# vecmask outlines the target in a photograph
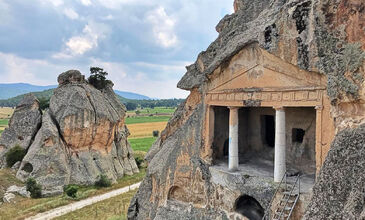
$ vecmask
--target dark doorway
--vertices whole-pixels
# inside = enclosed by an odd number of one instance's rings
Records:
[[[252,197],[250,196],[244,195],[240,197],[236,200],[235,209],[235,211],[247,217],[248,219],[253,220],[260,220],[263,218],[264,214],[264,210],[258,201]]]
[[[228,156],[229,148],[229,139],[225,139],[227,140],[224,142],[223,152],[223,156]]]
[[[275,119],[273,115],[262,115],[261,119],[261,123],[262,127],[261,127],[263,135],[264,143],[265,144],[270,147],[274,147],[275,145]]]
[[[295,142],[297,143],[301,143],[303,142],[304,134],[305,136],[305,131],[303,129],[297,128],[293,128],[292,131],[292,142],[295,143]]]
[[[229,127],[229,110],[227,107],[215,106],[214,109],[214,136],[213,145],[214,155],[214,159],[219,160],[226,160],[225,156],[228,156],[228,149]]]

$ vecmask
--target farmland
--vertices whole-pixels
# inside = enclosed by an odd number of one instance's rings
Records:
[[[4,130],[8,125],[9,120],[11,116],[13,113],[14,109],[6,107],[1,107],[0,110],[0,136]]]

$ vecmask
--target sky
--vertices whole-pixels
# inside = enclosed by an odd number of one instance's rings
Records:
[[[114,89],[138,93],[156,98],[185,98],[189,93],[176,88],[177,83],[186,71],[185,66],[189,65],[195,61],[200,51],[205,50],[218,35],[215,29],[216,24],[227,14],[233,13],[233,0],[75,0],[71,1],[63,0],[0,0],[0,83],[16,83],[21,82],[39,85],[56,85],[59,74],[70,69],[78,69],[88,77],[90,66],[99,66],[109,73],[108,78],[114,82]]]

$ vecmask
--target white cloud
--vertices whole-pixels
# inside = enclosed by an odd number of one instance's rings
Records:
[[[79,17],[78,13],[71,8],[65,8],[63,11],[63,12],[66,16],[72,20],[75,20],[79,18]]]
[[[56,7],[60,6],[64,4],[64,1],[62,0],[40,0],[41,2],[41,3],[45,4],[49,4],[49,3]]]
[[[149,5],[153,4],[153,1],[139,0],[97,0],[100,5],[106,8],[115,10],[119,10],[122,6],[127,5],[136,5],[140,6],[145,5]]]
[[[128,67],[125,65],[121,63],[113,62],[108,62],[97,59],[92,58],[90,66],[96,66],[102,68],[109,73],[108,79],[109,78],[114,82],[116,82],[126,77],[127,75],[127,71]]]
[[[152,25],[152,28],[153,34],[157,42],[157,44],[161,45],[163,47],[167,48],[175,46],[178,42],[178,39],[174,31],[175,24],[175,20],[169,16],[167,14],[165,10],[162,6],[159,7],[147,13],[146,20],[146,21]]]
[[[69,58],[76,56],[82,55],[91,50],[97,47],[98,47],[98,41],[101,39],[105,38],[106,36],[109,32],[109,27],[104,24],[99,23],[89,22],[89,24],[85,25],[83,29],[82,34],[77,36],[72,37],[65,43],[65,47],[63,51],[59,53],[54,54],[53,57],[54,58],[58,59]]]
[[[88,6],[92,4],[91,0],[80,0],[80,1],[83,5]]]
[[[24,82],[39,85],[51,85],[57,84],[57,76],[68,69],[72,69],[72,66],[66,65],[56,65],[48,62],[44,60],[34,59],[29,59],[20,57],[13,54],[4,53],[0,52],[0,73],[2,83],[15,83]]]

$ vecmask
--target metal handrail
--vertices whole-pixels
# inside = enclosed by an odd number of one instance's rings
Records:
[[[294,207],[296,204],[299,198],[300,194],[300,178],[298,173],[298,180],[299,178],[298,185],[298,189],[299,187],[298,192],[298,194],[293,204],[287,219],[290,219],[290,217],[293,211]]]
[[[289,199],[290,201],[290,197],[292,194],[293,190],[294,190],[296,185],[299,180],[300,175],[298,174],[297,178],[296,179],[295,183],[294,183],[289,195],[288,194],[288,198],[286,200],[285,205],[284,205],[282,210],[279,215],[279,219],[280,219],[285,210],[286,204],[287,206]],[[299,190],[298,195],[299,197],[300,189],[300,181],[299,183]]]
[[[265,220],[266,217],[269,213],[269,218],[270,220],[271,207],[275,197],[276,197],[277,192],[278,194],[278,190],[279,190],[281,185],[284,180],[285,177],[285,187],[286,189],[287,179],[287,172],[285,172],[275,192],[268,206],[268,208],[267,208],[263,217],[262,220]]]

